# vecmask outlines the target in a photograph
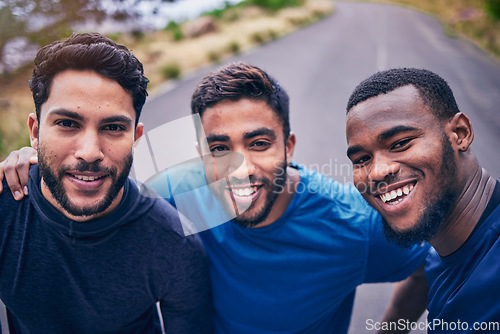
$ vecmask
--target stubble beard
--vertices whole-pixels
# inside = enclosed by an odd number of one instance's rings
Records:
[[[284,162],[276,170],[274,174],[275,176],[274,180],[272,181],[267,178],[261,178],[257,180],[250,178],[251,183],[260,182],[269,190],[267,194],[263,208],[258,212],[254,213],[251,217],[246,218],[239,214],[230,221],[242,227],[248,227],[246,228],[254,227],[264,221],[270,213],[278,195],[282,192],[286,183],[286,179],[287,175],[286,170],[288,164],[285,157]],[[246,211],[254,210],[255,203],[252,203]]]
[[[442,143],[442,164],[440,169],[440,173],[447,182],[441,185],[442,192],[432,200],[428,200],[422,213],[416,225],[409,230],[403,231],[395,231],[386,220],[382,217],[383,228],[386,238],[394,242],[399,246],[405,248],[411,248],[412,246],[429,240],[437,233],[445,219],[452,211],[460,192],[457,188],[452,177],[447,177],[447,175],[455,176],[457,168],[451,143],[444,133]]]

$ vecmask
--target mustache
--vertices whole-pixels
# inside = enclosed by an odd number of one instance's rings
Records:
[[[104,173],[112,175],[116,175],[116,171],[117,172],[115,168],[109,168],[105,166],[102,166],[100,162],[90,163],[88,163],[84,161],[80,161],[74,166],[65,166],[61,167],[60,172],[60,174],[64,174],[68,171],[89,172],[98,173]]]

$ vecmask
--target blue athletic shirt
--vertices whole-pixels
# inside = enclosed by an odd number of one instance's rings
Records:
[[[212,287],[216,312],[215,321],[215,334],[303,333],[317,334],[330,333],[339,334],[347,333],[351,315],[356,287],[364,283],[399,281],[407,277],[423,263],[427,254],[428,246],[416,246],[410,250],[404,250],[386,241],[381,226],[381,219],[378,213],[368,205],[354,187],[336,182],[314,171],[292,164],[300,172],[300,183],[292,200],[282,217],[270,225],[260,228],[244,228],[228,222],[199,233],[209,257]],[[201,176],[202,172],[181,168],[180,175],[169,179],[170,187],[183,186]],[[206,216],[215,217],[213,199],[207,198],[207,192],[199,191],[196,196],[190,193],[190,203],[197,203],[202,208],[206,202]],[[178,201],[180,191],[173,191]]]
[[[432,247],[426,262],[426,274],[430,289],[429,294],[428,321],[431,326],[427,328],[429,333],[483,333],[487,334],[500,333],[500,184],[498,180],[494,193],[475,231],[458,251],[447,257],[440,257]]]

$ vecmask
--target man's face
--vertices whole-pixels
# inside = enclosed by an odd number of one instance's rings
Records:
[[[210,156],[204,159],[207,181],[212,185],[211,189],[220,202],[227,208],[233,209],[237,216],[233,221],[245,227],[255,226],[264,221],[271,211],[284,208],[277,208],[276,199],[287,194],[283,192],[286,175],[286,169],[287,159],[291,159],[291,154],[294,146],[288,139],[286,148],[282,127],[277,115],[264,101],[245,99],[235,101],[225,100],[205,110],[201,119],[209,148],[202,148],[201,154]],[[215,181],[226,178],[224,185],[214,187]]]
[[[457,169],[458,153],[454,151],[448,137],[450,131],[449,122],[438,120],[420,98],[416,88],[408,85],[366,100],[353,107],[349,112],[347,118],[347,131],[348,155],[353,164],[353,176],[355,185],[369,204],[379,211],[383,218],[387,237],[404,246],[430,239],[437,231],[444,218],[449,214],[459,193],[456,173]]]
[[[49,202],[70,218],[81,221],[89,220],[105,214],[113,210],[120,202],[123,192],[123,186],[128,176],[132,160],[132,148],[134,143],[142,134],[142,125],[135,126],[135,113],[131,95],[116,82],[91,71],[66,70],[53,77],[49,98],[42,106],[39,121],[31,115],[29,122],[32,147],[37,148],[42,180],[42,193]]]

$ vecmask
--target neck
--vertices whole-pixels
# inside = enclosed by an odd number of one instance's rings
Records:
[[[297,185],[300,180],[300,176],[298,170],[293,168],[287,167],[286,183],[283,187],[283,191],[278,195],[269,214],[266,219],[261,222],[252,228],[258,228],[270,225],[280,218],[284,214],[288,207],[295,193]]]
[[[489,176],[487,172],[477,164],[473,172],[473,177],[468,180],[452,211],[443,223],[439,231],[429,242],[442,257],[450,255],[462,246],[475,228],[491,197],[496,183],[495,179]]]

